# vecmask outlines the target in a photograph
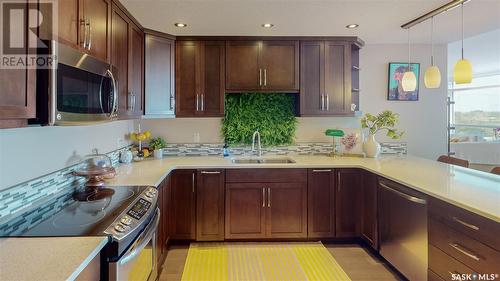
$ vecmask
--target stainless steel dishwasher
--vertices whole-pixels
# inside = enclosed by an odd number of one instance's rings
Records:
[[[427,221],[427,199],[421,194],[408,188],[387,180],[379,179],[379,213],[380,235],[380,254],[408,279],[418,281],[427,280],[428,256]]]

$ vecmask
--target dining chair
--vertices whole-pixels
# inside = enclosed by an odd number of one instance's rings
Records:
[[[498,167],[494,167],[490,172],[494,174],[500,175],[500,166],[496,166]]]
[[[445,155],[441,155],[437,160],[437,161],[449,164],[456,165],[468,168],[469,166],[469,161],[462,159],[449,156]]]

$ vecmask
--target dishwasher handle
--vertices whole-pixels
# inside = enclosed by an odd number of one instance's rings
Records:
[[[409,201],[419,204],[426,205],[427,203],[428,202],[424,199],[413,196],[407,194],[392,188],[387,185],[383,182],[379,182],[379,186],[380,186],[385,189],[392,192],[397,195]]]

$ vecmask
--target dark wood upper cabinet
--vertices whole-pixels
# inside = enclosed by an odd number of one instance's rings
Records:
[[[335,238],[335,175],[333,169],[308,169],[308,237],[313,238]]]
[[[109,62],[110,58],[111,44],[110,40],[112,8],[111,0],[58,0],[58,40],[62,43],[78,49],[104,61]]]
[[[118,114],[120,119],[124,119],[137,118],[143,114],[144,80],[144,34],[128,17],[119,7],[113,5],[112,16],[112,37],[111,42],[112,48],[111,61],[117,72],[115,76],[117,80],[119,105],[118,108]]]
[[[27,119],[36,117],[36,74],[34,69],[0,69],[0,85],[3,85],[0,89],[0,128],[22,127],[27,125]],[[24,45],[25,53],[28,54],[28,40],[25,40]],[[29,19],[25,16],[25,20]]]
[[[146,34],[145,69],[145,115],[154,116],[175,116],[175,105],[174,72],[175,68],[174,61],[175,59],[174,40],[151,34]]]
[[[196,170],[176,170],[171,174],[170,181],[171,191],[170,222],[170,237],[173,239],[192,240],[196,239]]]
[[[176,46],[176,116],[181,117],[219,117],[224,115],[224,110],[225,60],[225,41],[177,41]]]
[[[226,184],[226,201],[225,224],[225,239],[243,239],[266,238],[266,204],[265,199],[266,189],[262,184],[256,183],[235,183],[231,184]]]
[[[364,239],[373,249],[378,250],[378,230],[377,209],[378,211],[377,202],[377,190],[378,178],[376,175],[366,171],[362,171],[363,182],[361,190],[361,225],[360,234],[362,239]]]
[[[302,41],[301,44],[301,116],[308,116],[336,115],[345,116],[353,115],[356,108],[351,108],[352,103],[351,76],[352,63],[351,62],[351,45],[349,42],[335,41]]]
[[[266,203],[267,209],[266,219],[267,229],[267,238],[303,238],[307,237],[307,185],[303,183],[295,183],[269,183],[263,184],[267,189]]]
[[[299,87],[299,45],[298,41],[228,41],[226,44],[226,60],[227,64],[226,79],[226,90],[235,92],[256,91],[298,92]]]
[[[342,238],[345,237],[358,237],[360,230],[360,201],[361,189],[363,182],[363,175],[361,170],[355,169],[340,169],[335,171],[337,179],[336,180],[336,213],[335,211],[336,219],[336,237]]]
[[[196,241],[224,241],[224,214],[225,210],[224,205],[225,196],[224,177],[224,170],[197,170],[196,206]]]
[[[129,73],[129,98],[131,98],[131,114],[135,116],[139,116],[143,115],[144,109],[144,38],[144,34],[141,29],[132,23],[129,23],[129,40],[130,38],[129,47],[129,67],[128,65]]]

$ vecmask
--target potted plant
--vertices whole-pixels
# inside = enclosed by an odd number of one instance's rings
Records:
[[[399,132],[394,127],[398,122],[399,114],[393,112],[389,110],[385,110],[377,115],[376,116],[368,113],[361,119],[361,124],[362,128],[368,129],[369,133],[368,139],[363,145],[364,153],[365,151],[367,157],[376,158],[380,153],[380,145],[375,139],[375,134],[380,131],[387,131],[386,135],[391,138],[396,140],[401,138],[404,132]]]
[[[158,138],[152,138],[149,143],[149,147],[153,150],[154,157],[157,159],[159,159],[163,158],[163,150],[166,146],[166,143],[164,139],[160,137],[156,137]]]

